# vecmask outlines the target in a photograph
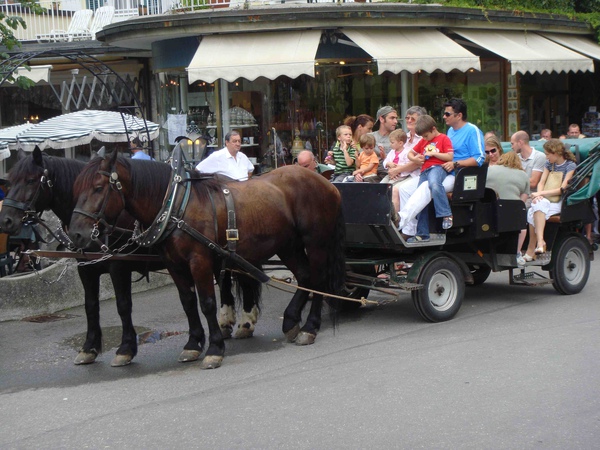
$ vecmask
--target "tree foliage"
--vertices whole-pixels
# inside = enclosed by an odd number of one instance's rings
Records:
[[[446,6],[476,8],[483,10],[494,10],[557,14],[566,15],[588,23],[593,29],[596,35],[596,39],[600,44],[600,0],[396,0],[404,3],[409,2],[421,4],[430,4],[434,3]]]
[[[22,17],[18,16],[11,16],[0,10],[0,45],[7,50],[11,50],[21,45],[17,38],[15,37],[14,32],[20,28],[26,29],[27,27],[26,23]],[[16,82],[19,87],[28,88],[34,84],[31,80],[24,76],[19,76],[17,77],[11,77],[11,81]],[[39,13],[44,10],[33,0],[21,0],[21,6],[28,8],[35,13]],[[8,53],[4,52],[0,52],[0,60],[4,60],[9,57]],[[30,69],[27,65],[26,69]]]

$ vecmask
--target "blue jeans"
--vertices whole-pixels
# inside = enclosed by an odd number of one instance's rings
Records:
[[[452,213],[446,193],[442,183],[448,174],[441,165],[437,165],[429,168],[420,174],[419,181],[419,185],[426,181],[428,182],[435,210],[436,217],[447,217],[452,215]],[[429,237],[429,224],[428,207],[425,207],[417,216],[417,235],[425,238]]]

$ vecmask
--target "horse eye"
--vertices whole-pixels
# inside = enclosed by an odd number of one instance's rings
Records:
[[[94,191],[97,193],[99,193],[103,191],[103,186],[98,186],[96,187],[95,187]]]

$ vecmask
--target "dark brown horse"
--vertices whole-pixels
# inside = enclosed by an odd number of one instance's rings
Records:
[[[215,368],[221,365],[224,353],[223,335],[218,323],[213,274],[221,264],[221,252],[202,243],[184,229],[188,226],[221,247],[226,247],[227,209],[223,190],[228,188],[233,199],[239,239],[236,253],[257,268],[275,254],[293,272],[300,286],[330,293],[337,292],[343,286],[345,266],[343,249],[344,229],[340,195],[337,189],[322,177],[310,171],[296,167],[285,167],[245,182],[239,182],[219,177],[200,179],[197,173],[190,174],[189,204],[165,239],[156,246],[176,284],[183,307],[189,321],[190,336],[184,350],[199,357],[205,342],[205,336],[197,310],[198,299],[208,324],[209,344],[201,368]],[[162,208],[162,202],[171,184],[172,174],[169,165],[155,162],[129,160],[114,154],[109,157],[90,161],[75,183],[74,194],[78,199],[69,234],[79,247],[89,245],[91,230],[105,222],[111,224],[124,208],[145,228],[150,227]],[[305,324],[300,329],[301,313],[309,297],[308,292],[297,290],[284,313],[283,331],[288,339],[302,345],[313,343],[321,324],[322,295],[314,294]]]

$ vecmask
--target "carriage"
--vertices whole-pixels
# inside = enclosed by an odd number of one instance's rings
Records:
[[[415,308],[426,321],[436,322],[449,320],[459,311],[465,292],[465,286],[483,284],[492,272],[508,271],[510,284],[528,286],[551,284],[561,294],[576,294],[584,288],[589,277],[594,248],[582,234],[583,225],[595,220],[590,198],[598,191],[600,171],[600,138],[567,142],[581,163],[570,186],[565,193],[560,215],[550,217],[545,230],[545,239],[549,252],[524,267],[518,267],[516,257],[518,233],[526,227],[526,208],[521,200],[500,200],[494,191],[485,187],[487,166],[462,168],[457,174],[453,193],[449,194],[455,224],[449,231],[442,230],[441,219],[436,219],[432,205],[429,206],[431,234],[431,241],[424,243],[407,243],[391,219],[391,185],[363,183],[342,183],[336,184],[342,195],[346,232],[347,279],[346,294],[357,299],[366,298],[371,290],[386,292],[410,292]],[[395,269],[400,261],[410,268],[399,275]],[[350,307],[361,306],[357,302]]]
[[[178,285],[180,297],[190,324],[190,338],[179,361],[197,360],[206,342],[196,307],[198,298],[209,323],[210,343],[202,368],[219,367],[224,354],[223,337],[235,322],[235,315],[216,318],[213,273],[218,280],[227,260],[234,261],[228,267],[240,271],[238,282],[248,276],[255,279],[245,292],[241,327],[248,338],[256,321],[257,285],[269,278],[255,269],[274,253],[295,273],[299,287],[313,290],[310,312],[301,329],[301,311],[309,299],[307,291],[298,289],[284,314],[283,330],[289,340],[302,345],[314,343],[321,321],[320,303],[324,292],[331,300],[336,292],[356,300],[366,298],[370,290],[410,292],[417,310],[425,320],[436,322],[451,319],[461,307],[466,285],[483,283],[492,271],[509,271],[511,284],[534,285],[551,282],[562,295],[580,292],[588,280],[593,250],[581,233],[583,225],[595,220],[589,199],[599,190],[600,140],[594,140],[586,147],[579,141],[577,150],[582,162],[563,202],[563,210],[545,229],[550,258],[528,264],[548,272],[548,277],[516,266],[516,248],[519,231],[525,227],[525,208],[521,201],[498,200],[494,192],[485,188],[487,167],[462,169],[457,175],[451,202],[455,226],[443,233],[440,224],[430,219],[435,232],[428,243],[408,244],[391,221],[391,186],[362,183],[333,184],[307,170],[288,166],[243,183],[221,180],[202,180],[198,174],[151,161],[130,162],[114,153],[71,171],[71,177],[81,172],[74,184],[58,166],[68,163],[46,158],[37,149],[25,164],[20,164],[23,174],[10,192],[13,219],[3,209],[0,222],[5,229],[17,228],[21,212],[31,213],[58,204],[73,212],[70,236],[84,248],[101,234],[115,230],[115,221],[124,209],[134,215],[147,231],[133,230],[143,245],[154,246]],[[93,347],[100,337],[97,296],[86,293],[86,312],[90,309],[88,339],[75,364],[93,363],[100,347]],[[125,344],[135,341],[131,315],[131,294],[126,285],[122,311]],[[137,352],[122,344],[112,365],[128,365]],[[400,260],[411,265],[405,275],[395,273],[394,264]],[[128,265],[117,270],[130,285],[132,266]],[[163,231],[163,225],[170,226],[163,242],[154,237]],[[300,187],[321,195],[309,198]],[[230,287],[221,285],[221,302]],[[60,194],[66,201],[51,201]],[[376,276],[386,273],[390,276],[385,280]],[[195,206],[186,210],[188,199]],[[358,307],[362,302],[347,303]],[[78,197],[80,205],[71,204]]]

